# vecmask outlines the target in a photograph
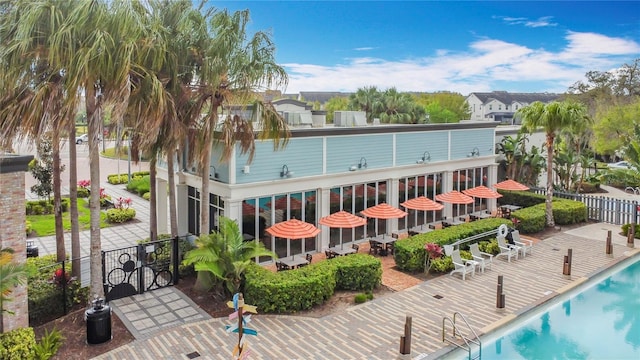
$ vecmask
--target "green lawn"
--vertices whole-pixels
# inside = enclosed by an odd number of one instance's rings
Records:
[[[38,236],[47,236],[55,234],[55,227],[54,216],[52,215],[27,215],[27,219],[32,223],[32,228]],[[81,231],[90,229],[90,212],[87,199],[79,198],[78,200],[79,224],[79,230]],[[71,227],[69,211],[68,212],[63,213],[63,226],[66,231],[70,231]],[[106,214],[101,211],[100,218],[100,228],[110,227],[110,225],[106,220]]]

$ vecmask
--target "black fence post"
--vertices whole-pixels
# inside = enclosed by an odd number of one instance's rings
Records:
[[[172,239],[172,249],[173,279],[173,284],[176,285],[178,284],[180,276],[179,273],[179,261],[181,260],[179,255],[179,237],[177,236]]]
[[[103,290],[106,301],[108,302],[110,299],[108,296],[109,288],[106,271],[105,256],[105,251],[101,249],[102,274],[103,284]],[[90,277],[91,279],[91,274]]]
[[[146,252],[144,244],[137,244],[137,262],[141,265],[136,268],[138,280],[138,294],[143,294],[145,289],[144,274],[143,270],[146,264]]]
[[[67,298],[67,288],[68,284],[66,276],[66,272],[65,261],[64,259],[62,262],[62,277],[63,278],[59,279],[62,283],[62,287],[63,307],[63,312],[65,316],[67,313],[67,306],[66,302]]]

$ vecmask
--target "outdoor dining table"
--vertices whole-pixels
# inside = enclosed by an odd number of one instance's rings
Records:
[[[415,233],[420,234],[429,232],[435,230],[426,224],[422,224],[422,225],[415,226],[409,229],[409,231]]]
[[[336,247],[333,247],[329,248],[329,251],[339,256],[342,256],[354,253],[356,253],[356,250],[350,246],[348,247],[334,246]]]
[[[506,204],[508,205],[504,205],[500,206],[502,210],[503,217],[506,218],[510,218],[511,216],[511,212],[516,210],[521,209],[521,207],[516,205]]]
[[[300,256],[296,258],[295,256],[292,258],[288,258],[290,257],[278,259],[283,264],[287,265],[290,269],[293,269],[302,265],[306,265],[310,263],[304,257]]]
[[[466,223],[465,222],[458,219],[459,218],[453,218],[455,219],[451,219],[443,220],[442,222],[444,226],[453,226],[458,225]]]
[[[429,222],[428,226],[430,229],[435,230],[438,225],[442,225],[442,221],[438,221],[430,223]]]
[[[492,215],[484,211],[478,211],[470,214],[469,214],[472,219],[484,219],[492,217],[490,216]]]

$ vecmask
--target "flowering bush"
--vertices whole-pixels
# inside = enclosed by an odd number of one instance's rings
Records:
[[[425,250],[426,250],[428,254],[430,259],[435,259],[439,258],[443,256],[443,248],[438,245],[439,244],[433,243],[427,243],[425,246]]]
[[[79,186],[83,188],[87,188],[89,187],[91,183],[90,180],[81,180],[79,181],[78,182],[78,186]]]
[[[128,209],[132,203],[132,199],[131,198],[127,198],[119,197],[115,203],[114,205],[116,209]]]
[[[73,279],[71,277],[69,272],[63,271],[62,267],[55,270],[52,280],[53,283],[57,285],[62,286],[66,284],[69,284]]]

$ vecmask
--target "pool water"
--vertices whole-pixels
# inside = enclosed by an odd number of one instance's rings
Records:
[[[539,311],[516,328],[491,339],[483,340],[482,351],[482,359],[630,359],[640,359],[640,260],[635,262],[601,281],[589,286],[579,293],[546,309]]]

